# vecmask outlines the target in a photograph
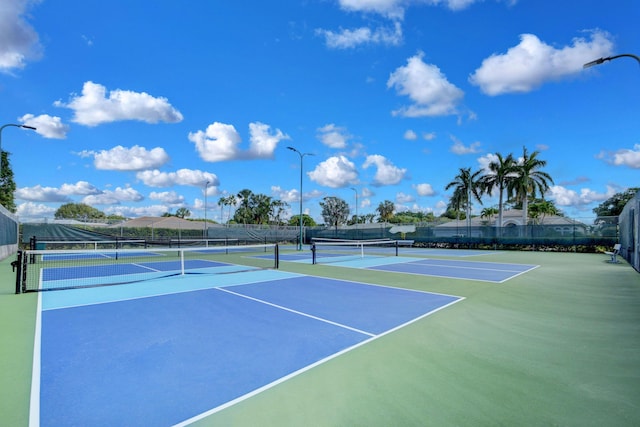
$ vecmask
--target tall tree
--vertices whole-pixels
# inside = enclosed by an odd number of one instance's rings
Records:
[[[176,210],[176,217],[182,218],[183,219],[190,216],[191,214],[191,213],[188,208],[182,207],[181,207]]]
[[[16,208],[14,196],[14,193],[16,189],[16,185],[14,181],[14,174],[9,162],[9,153],[5,151],[0,151],[1,172],[0,179],[0,204],[12,213],[16,213]]]
[[[337,232],[338,226],[347,222],[350,209],[347,202],[337,197],[332,196],[330,197],[325,197],[320,204],[322,208],[322,213],[321,213],[326,225],[334,226]]]
[[[640,189],[639,187],[633,187],[615,194],[592,210],[598,217],[617,216],[621,213],[628,201],[632,199]]]
[[[553,180],[549,174],[541,170],[547,162],[538,158],[539,151],[535,151],[529,155],[526,147],[523,147],[523,158],[516,162],[513,169],[515,175],[514,179],[509,182],[509,193],[514,195],[517,201],[522,203],[523,221],[523,225],[527,226],[528,220],[528,205],[529,197],[535,198],[539,193],[542,198],[553,182]]]
[[[246,224],[252,220],[251,197],[254,193],[248,189],[242,189],[237,195],[238,200],[240,204],[234,216],[236,222]]]
[[[83,203],[68,203],[60,206],[54,214],[54,219],[74,219],[83,221],[99,219],[101,220],[106,218],[106,215],[101,211]]]
[[[481,176],[482,171],[477,171],[471,174],[471,168],[460,168],[458,173],[451,182],[446,185],[445,190],[448,190],[453,187],[454,189],[454,195],[456,199],[455,204],[455,208],[458,210],[465,208],[467,221],[467,225],[470,227],[472,199],[472,195],[481,205],[481,190],[479,182],[479,176]],[[450,207],[454,207],[452,203]]]
[[[386,201],[381,202],[376,209],[378,213],[380,222],[389,222],[394,215],[395,207],[394,203],[388,200],[384,200]]]
[[[500,153],[496,153],[497,159],[489,163],[488,168],[489,171],[480,178],[479,184],[483,193],[490,193],[495,189],[499,192],[498,215],[498,224],[499,230],[502,230],[503,224],[503,204],[505,190],[509,187],[509,183],[514,179],[514,171],[515,161],[512,154],[503,157]]]

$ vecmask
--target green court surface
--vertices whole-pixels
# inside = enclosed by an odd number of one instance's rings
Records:
[[[502,283],[433,277],[281,261],[280,270],[463,296],[465,300],[332,359],[197,422],[193,426],[615,426],[640,426],[640,275],[626,263],[610,264],[606,255],[538,252],[497,252],[473,258],[479,261],[532,264],[541,266]],[[0,262],[0,426],[28,426],[28,419],[37,293],[14,295],[15,279],[10,264],[14,257]]]

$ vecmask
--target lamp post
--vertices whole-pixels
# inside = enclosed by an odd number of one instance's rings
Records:
[[[600,58],[590,62],[584,64],[582,68],[587,68],[604,63],[604,62],[608,61],[622,57],[629,57],[633,58],[638,61],[638,62],[640,66],[640,57],[636,55],[632,54],[622,54],[618,55],[607,57]]]
[[[204,198],[204,228],[205,246],[208,246],[207,241],[208,243],[207,237],[208,239],[207,220],[207,189],[210,182],[208,179],[205,183]]]
[[[0,127],[0,156],[1,156],[2,150],[2,145],[1,140],[2,130],[7,127],[16,127],[33,130],[36,130],[36,128],[31,126],[15,124],[6,124]],[[0,176],[1,178],[2,168],[1,158],[0,159]]]
[[[358,220],[359,222],[358,215],[358,192],[356,188],[351,188],[355,193],[355,217],[356,235],[356,239],[358,236]]]
[[[309,155],[314,155],[311,153],[302,153],[294,147],[288,146],[286,148],[297,153],[300,157],[300,194],[299,198],[300,210],[299,224],[300,228],[299,233],[299,241],[298,250],[302,250],[303,228],[302,206],[302,202],[303,172],[303,160],[304,156]]]

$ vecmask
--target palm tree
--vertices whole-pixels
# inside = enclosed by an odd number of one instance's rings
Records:
[[[543,197],[553,180],[549,174],[540,170],[547,162],[537,158],[539,151],[535,151],[529,155],[526,147],[523,147],[523,158],[516,163],[514,170],[516,176],[509,184],[509,193],[515,195],[515,199],[522,202],[523,222],[524,227],[528,224],[528,201],[529,197],[535,198],[538,193]]]
[[[235,216],[239,218],[243,224],[247,225],[247,220],[251,220],[252,218],[251,199],[253,195],[252,191],[248,189],[242,189],[237,195],[240,205],[236,212]]]
[[[218,203],[217,203],[221,208],[221,214],[220,223],[223,224],[223,209],[225,205],[226,207],[227,202],[227,198],[225,197],[221,197],[218,201]]]
[[[394,203],[388,200],[384,200],[386,201],[380,203],[376,210],[378,212],[380,220],[384,222],[387,222],[393,217],[395,209]]]
[[[237,199],[235,195],[233,193],[226,198],[226,203],[229,207],[228,220],[227,222],[229,223],[231,219],[231,208],[236,205],[237,201]]]
[[[455,204],[449,205],[458,211],[464,207],[466,211],[467,225],[469,228],[471,224],[471,194],[482,205],[481,199],[480,188],[478,181],[478,177],[481,173],[481,170],[471,173],[471,168],[460,168],[458,175],[445,187],[445,191],[455,186],[454,192]]]
[[[503,222],[503,199],[505,190],[509,189],[509,184],[514,178],[514,173],[515,161],[512,154],[504,157],[499,153],[496,152],[497,160],[490,162],[488,166],[489,172],[485,174],[480,178],[479,183],[483,193],[490,193],[496,188],[499,194],[498,213],[498,226],[501,233]]]

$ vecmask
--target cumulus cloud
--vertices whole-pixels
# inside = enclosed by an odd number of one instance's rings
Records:
[[[346,147],[348,142],[351,137],[348,133],[344,127],[340,127],[333,124],[327,124],[317,130],[317,138],[325,145],[331,148],[342,149]]]
[[[207,127],[205,131],[190,132],[187,138],[195,144],[199,156],[205,161],[214,162],[232,160],[265,159],[273,158],[273,154],[279,142],[290,138],[279,129],[272,131],[270,126],[259,122],[249,123],[250,141],[250,147],[246,150],[240,150],[241,137],[233,125],[215,122]]]
[[[138,171],[148,169],[157,168],[163,165],[169,161],[169,156],[163,148],[159,147],[148,150],[145,148],[136,145],[130,148],[117,146],[109,150],[102,150],[98,152],[90,151],[84,151],[78,154],[83,157],[94,156],[94,164],[97,169],[102,170],[131,171]]]
[[[109,215],[117,215],[122,216],[127,218],[138,217],[150,216],[154,217],[158,217],[162,215],[167,212],[167,205],[154,205],[150,206],[136,207],[117,205],[113,205],[106,208],[104,212]]]
[[[81,202],[91,206],[98,205],[110,205],[119,204],[122,202],[138,202],[144,200],[144,197],[135,189],[128,187],[124,188],[118,187],[114,191],[109,190],[103,191],[99,194],[89,195],[83,198]]]
[[[344,10],[378,14],[391,19],[403,19],[406,8],[412,5],[419,5],[426,4],[434,6],[443,5],[451,10],[461,10],[480,0],[339,0],[340,7]],[[516,0],[509,1],[514,4]]]
[[[410,117],[440,116],[457,114],[457,105],[464,96],[464,92],[449,82],[437,66],[425,63],[422,59],[424,54],[420,52],[407,60],[407,65],[396,69],[390,76],[387,82],[387,88],[394,88],[398,94],[408,96],[414,104],[399,109],[393,112],[394,115]]]
[[[340,188],[358,183],[358,173],[354,163],[350,161],[346,156],[337,156],[331,157],[317,165],[313,171],[307,173],[311,180],[321,185],[333,188]]]
[[[480,151],[480,147],[481,143],[477,141],[470,144],[471,145],[465,146],[462,142],[452,135],[451,140],[453,141],[453,145],[450,147],[450,151],[455,154],[461,155],[478,153]]]
[[[403,134],[404,139],[414,141],[418,139],[418,136],[416,132],[410,129],[406,131],[405,130],[404,136]]]
[[[395,199],[396,203],[404,205],[404,204],[414,202],[416,198],[412,195],[401,192],[400,192],[396,194]]]
[[[57,209],[43,204],[39,204],[31,202],[28,202],[17,205],[16,213],[21,219],[34,218],[49,218],[53,216]]]
[[[67,104],[56,100],[55,106],[68,108],[74,111],[74,117],[72,121],[87,126],[95,126],[116,121],[135,120],[154,124],[159,122],[174,123],[182,121],[183,117],[181,113],[170,104],[166,98],[160,97],[154,97],[144,92],[136,92],[118,89],[109,92],[108,96],[105,86],[89,81],[83,84],[82,94],[73,96]]]
[[[25,67],[28,60],[35,60],[40,58],[42,52],[42,48],[39,42],[39,37],[31,25],[25,19],[25,14],[29,5],[33,3],[31,0],[14,0],[12,1],[5,1],[0,8],[0,72],[10,73],[13,69],[21,69]]]
[[[17,119],[24,125],[35,127],[37,133],[46,138],[57,139],[65,139],[69,130],[69,126],[62,123],[61,118],[56,116],[51,116],[44,114],[35,117],[33,114],[26,114]]]
[[[60,188],[50,187],[42,187],[40,184],[33,187],[26,187],[18,188],[14,194],[16,199],[29,201],[50,202],[60,202],[64,203],[73,201],[70,196],[82,196],[100,194],[101,191],[86,181],[79,181],[74,184],[63,184]]]
[[[557,206],[576,206],[587,205],[596,202],[602,202],[612,197],[617,191],[613,186],[607,186],[607,191],[604,193],[599,193],[588,188],[583,188],[578,192],[557,185],[550,188],[547,194],[554,201]]]
[[[167,192],[152,192],[149,194],[149,198],[169,205],[179,205],[183,204],[185,200],[184,196],[180,195],[174,191],[169,191]]]
[[[414,185],[414,187],[416,191],[419,196],[432,196],[436,194],[431,184],[426,183],[422,183],[420,184]]]
[[[326,46],[333,49],[347,49],[356,47],[367,44],[379,45],[396,46],[401,44],[403,40],[402,28],[399,22],[395,22],[393,28],[389,28],[381,27],[374,29],[367,27],[362,27],[355,29],[342,29],[337,32],[329,30],[321,29],[316,30],[316,34],[324,37]]]
[[[583,64],[597,58],[611,55],[613,48],[612,37],[606,32],[595,30],[590,33],[590,38],[574,38],[571,45],[560,48],[556,48],[545,43],[533,34],[524,34],[520,36],[520,43],[503,54],[494,54],[484,60],[481,66],[468,78],[471,83],[480,87],[481,91],[488,95],[498,95],[508,93],[520,93],[529,92],[549,81],[553,81],[582,72]]]
[[[368,155],[362,167],[366,169],[374,165],[377,169],[373,179],[372,186],[378,186],[393,185],[398,183],[405,178],[407,171],[405,168],[399,168],[394,165],[386,158],[380,155]]]
[[[137,173],[135,177],[146,185],[152,187],[170,187],[176,185],[200,187],[204,187],[208,180],[210,187],[219,187],[219,182],[218,177],[214,174],[197,170],[181,169],[175,172],[162,172],[156,169],[143,171]]]
[[[640,144],[635,144],[632,149],[621,149],[614,152],[602,152],[596,157],[603,160],[612,165],[617,166],[625,166],[629,167],[633,169],[640,169]]]

